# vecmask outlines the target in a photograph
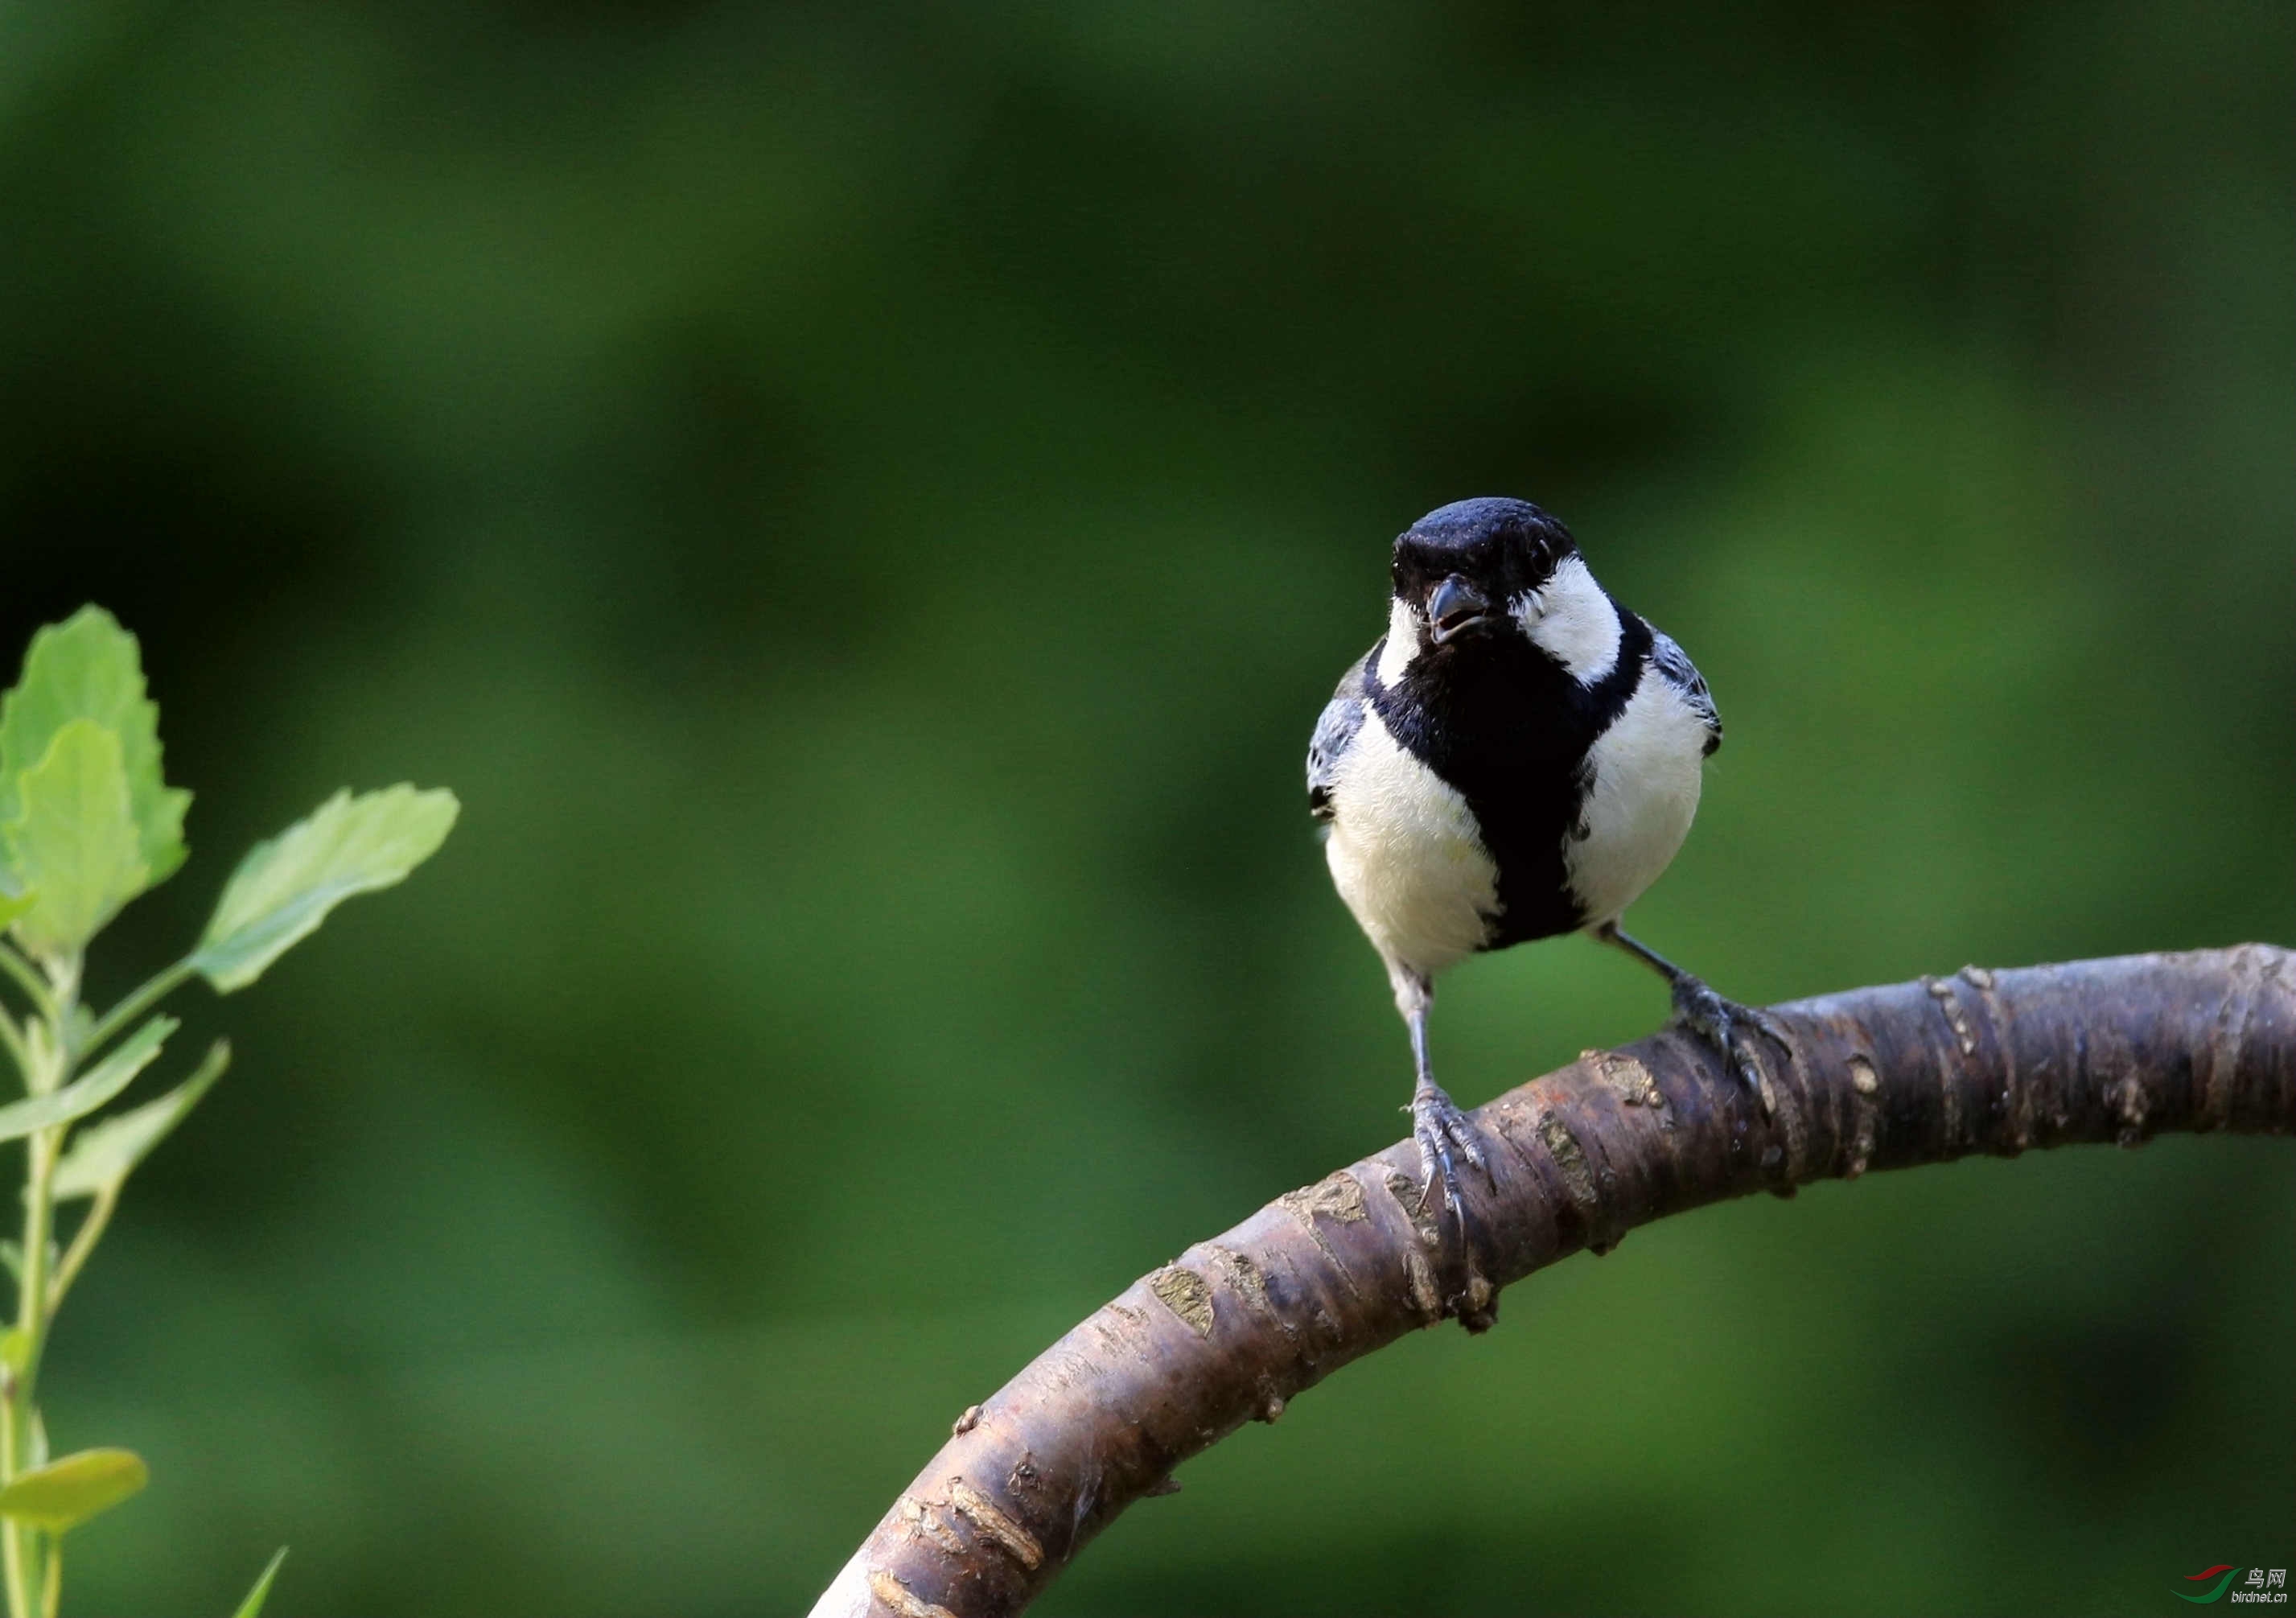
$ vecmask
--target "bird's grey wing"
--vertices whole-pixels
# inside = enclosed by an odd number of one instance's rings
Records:
[[[1722,743],[1723,726],[1709,687],[1681,646],[1666,634],[1652,628],[1652,645],[1649,655],[1651,666],[1682,694],[1695,714],[1702,720],[1709,735],[1703,752],[1710,756]]]
[[[1320,717],[1311,740],[1305,766],[1310,812],[1319,821],[1332,820],[1331,791],[1341,760],[1351,746],[1364,722],[1368,700],[1364,674],[1372,654],[1368,653],[1347,671]]]

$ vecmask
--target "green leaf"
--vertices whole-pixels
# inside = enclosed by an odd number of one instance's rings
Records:
[[[118,735],[88,719],[74,719],[57,731],[42,761],[16,780],[15,816],[0,823],[0,837],[10,868],[33,903],[13,924],[18,936],[33,954],[53,958],[77,951],[127,901],[148,886],[149,868],[142,856]]]
[[[184,1082],[156,1099],[121,1114],[91,1122],[76,1132],[52,1179],[51,1193],[57,1202],[92,1195],[119,1184],[149,1153],[168,1135],[226,1069],[230,1054],[227,1041],[217,1040],[201,1066]]]
[[[439,847],[456,819],[460,805],[450,791],[419,791],[404,784],[355,798],[342,791],[279,837],[251,849],[234,874],[191,963],[223,993],[250,984],[286,949],[316,929],[333,907],[350,896],[394,885]]]
[[[82,1078],[56,1091],[0,1106],[0,1142],[20,1138],[53,1125],[71,1121],[100,1108],[127,1087],[141,1071],[155,1058],[164,1039],[179,1025],[176,1019],[163,1015],[147,1020]]]
[[[0,1491],[0,1515],[53,1534],[62,1534],[142,1491],[149,1481],[148,1466],[139,1456],[123,1449],[98,1449],[76,1452],[21,1474]]]
[[[258,1618],[275,1578],[288,1554],[288,1548],[283,1546],[275,1555],[253,1587],[234,1613],[232,1618]]]
[[[58,732],[75,719],[88,719],[118,736],[141,859],[153,885],[174,873],[186,857],[181,828],[192,794],[163,784],[157,705],[147,698],[136,640],[102,608],[90,604],[62,624],[45,627],[31,640],[19,683],[0,702],[0,825],[19,814],[21,780],[46,757]]]

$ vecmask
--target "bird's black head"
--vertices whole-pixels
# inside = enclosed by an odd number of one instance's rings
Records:
[[[1562,522],[1529,502],[1502,497],[1480,497],[1456,502],[1429,513],[1396,538],[1391,572],[1395,602],[1412,614],[1429,646],[1441,646],[1464,637],[1515,628],[1514,605],[1546,587],[1560,563],[1576,554],[1576,543]]]

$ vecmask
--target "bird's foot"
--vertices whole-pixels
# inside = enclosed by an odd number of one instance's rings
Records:
[[[1457,1318],[1470,1333],[1479,1334],[1495,1324],[1496,1293],[1481,1270],[1477,1256],[1474,1226],[1459,1187],[1458,1161],[1463,1159],[1482,1172],[1488,1183],[1494,1178],[1474,1124],[1439,1087],[1423,1076],[1409,1108],[1424,1171],[1413,1220],[1437,1254],[1445,1276],[1440,1285],[1440,1314]],[[1450,1241],[1441,1239],[1441,1217],[1427,1218],[1440,1186],[1440,1207],[1449,1210]]]
[[[1758,1031],[1784,1044],[1784,1032],[1776,1020],[1762,1010],[1726,999],[1698,978],[1684,973],[1674,980],[1672,989],[1674,1023],[1701,1038],[1716,1051],[1759,1103],[1766,1118],[1775,1110],[1775,1093],[1755,1052],[1751,1033]]]
[[[1490,1171],[1473,1124],[1441,1088],[1423,1077],[1419,1082],[1410,1106],[1414,1138],[1422,1156],[1423,1176],[1417,1210],[1425,1213],[1439,1183],[1444,1203],[1458,1216],[1464,1231],[1465,1213],[1459,1190],[1456,1159],[1463,1158],[1489,1177]]]

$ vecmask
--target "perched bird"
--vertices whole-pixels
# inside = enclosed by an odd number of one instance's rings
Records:
[[[1410,1035],[1417,1077],[1411,1111],[1423,1167],[1422,1210],[1438,1186],[1464,1224],[1454,1157],[1488,1170],[1472,1125],[1431,1075],[1426,1027],[1435,976],[1468,955],[1578,930],[1633,954],[1669,981],[1676,1021],[1713,1045],[1759,1098],[1763,1083],[1747,1030],[1769,1024],[1619,930],[1620,915],[1665,869],[1685,837],[1700,798],[1702,760],[1720,744],[1722,727],[1706,684],[1677,643],[1615,602],[1594,578],[1564,524],[1534,505],[1509,498],[1472,498],[1426,514],[1394,540],[1388,633],[1345,674],[1315,730],[1306,764],[1310,811],[1327,825],[1326,856],[1336,887],[1384,963]]]

